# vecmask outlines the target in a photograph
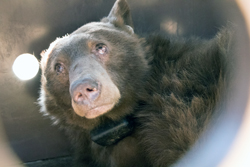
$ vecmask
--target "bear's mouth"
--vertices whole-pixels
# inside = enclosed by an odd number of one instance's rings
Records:
[[[115,103],[104,104],[92,107],[90,107],[78,105],[73,102],[72,101],[72,106],[76,114],[82,117],[84,117],[88,119],[93,119],[106,113],[112,109],[114,107]]]

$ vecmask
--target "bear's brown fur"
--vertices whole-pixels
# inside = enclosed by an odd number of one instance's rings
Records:
[[[149,166],[164,167],[171,165],[183,155],[195,142],[208,123],[227,83],[227,71],[229,35],[225,29],[212,40],[203,40],[195,38],[189,39],[172,39],[154,34],[143,40],[134,34],[130,11],[125,0],[117,0],[109,15],[100,22],[86,24],[71,34],[59,39],[52,43],[47,51],[42,54],[41,66],[42,70],[40,103],[42,112],[50,116],[53,121],[64,129],[69,137],[76,151],[75,158],[76,166],[125,167],[145,167]],[[128,116],[132,117],[134,130],[112,145],[104,146],[97,144],[91,140],[91,131],[111,122],[119,121]]]

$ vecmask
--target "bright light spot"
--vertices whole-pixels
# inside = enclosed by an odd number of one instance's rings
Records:
[[[37,72],[38,74],[39,67],[39,63],[35,56],[31,54],[26,53],[18,56],[14,62],[12,67],[13,71],[18,78],[22,80],[27,80],[31,79],[36,76]]]

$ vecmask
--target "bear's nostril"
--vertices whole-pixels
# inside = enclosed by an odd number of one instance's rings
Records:
[[[86,88],[87,92],[93,92],[98,90],[95,88],[87,88],[87,90]]]
[[[74,101],[75,102],[79,104],[88,104],[94,101],[99,97],[100,91],[100,87],[99,83],[96,82],[90,79],[86,79],[84,80],[75,82],[71,87],[70,92],[72,97]]]
[[[77,93],[76,94],[74,98],[75,103],[76,102],[80,102],[83,101],[83,94],[79,92]]]
[[[86,90],[84,93],[84,95],[87,95],[85,96],[89,99],[87,100],[94,101],[99,95],[98,87],[97,89],[98,86],[97,84],[97,87],[93,87],[84,89]]]

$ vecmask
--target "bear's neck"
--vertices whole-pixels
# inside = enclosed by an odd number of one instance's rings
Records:
[[[105,122],[105,124],[101,125],[94,129],[90,132],[91,140],[96,143],[102,146],[109,146],[113,145],[117,143],[124,138],[128,136],[133,132],[134,128],[134,120],[132,116],[127,116],[117,121],[114,121],[110,120]]]

